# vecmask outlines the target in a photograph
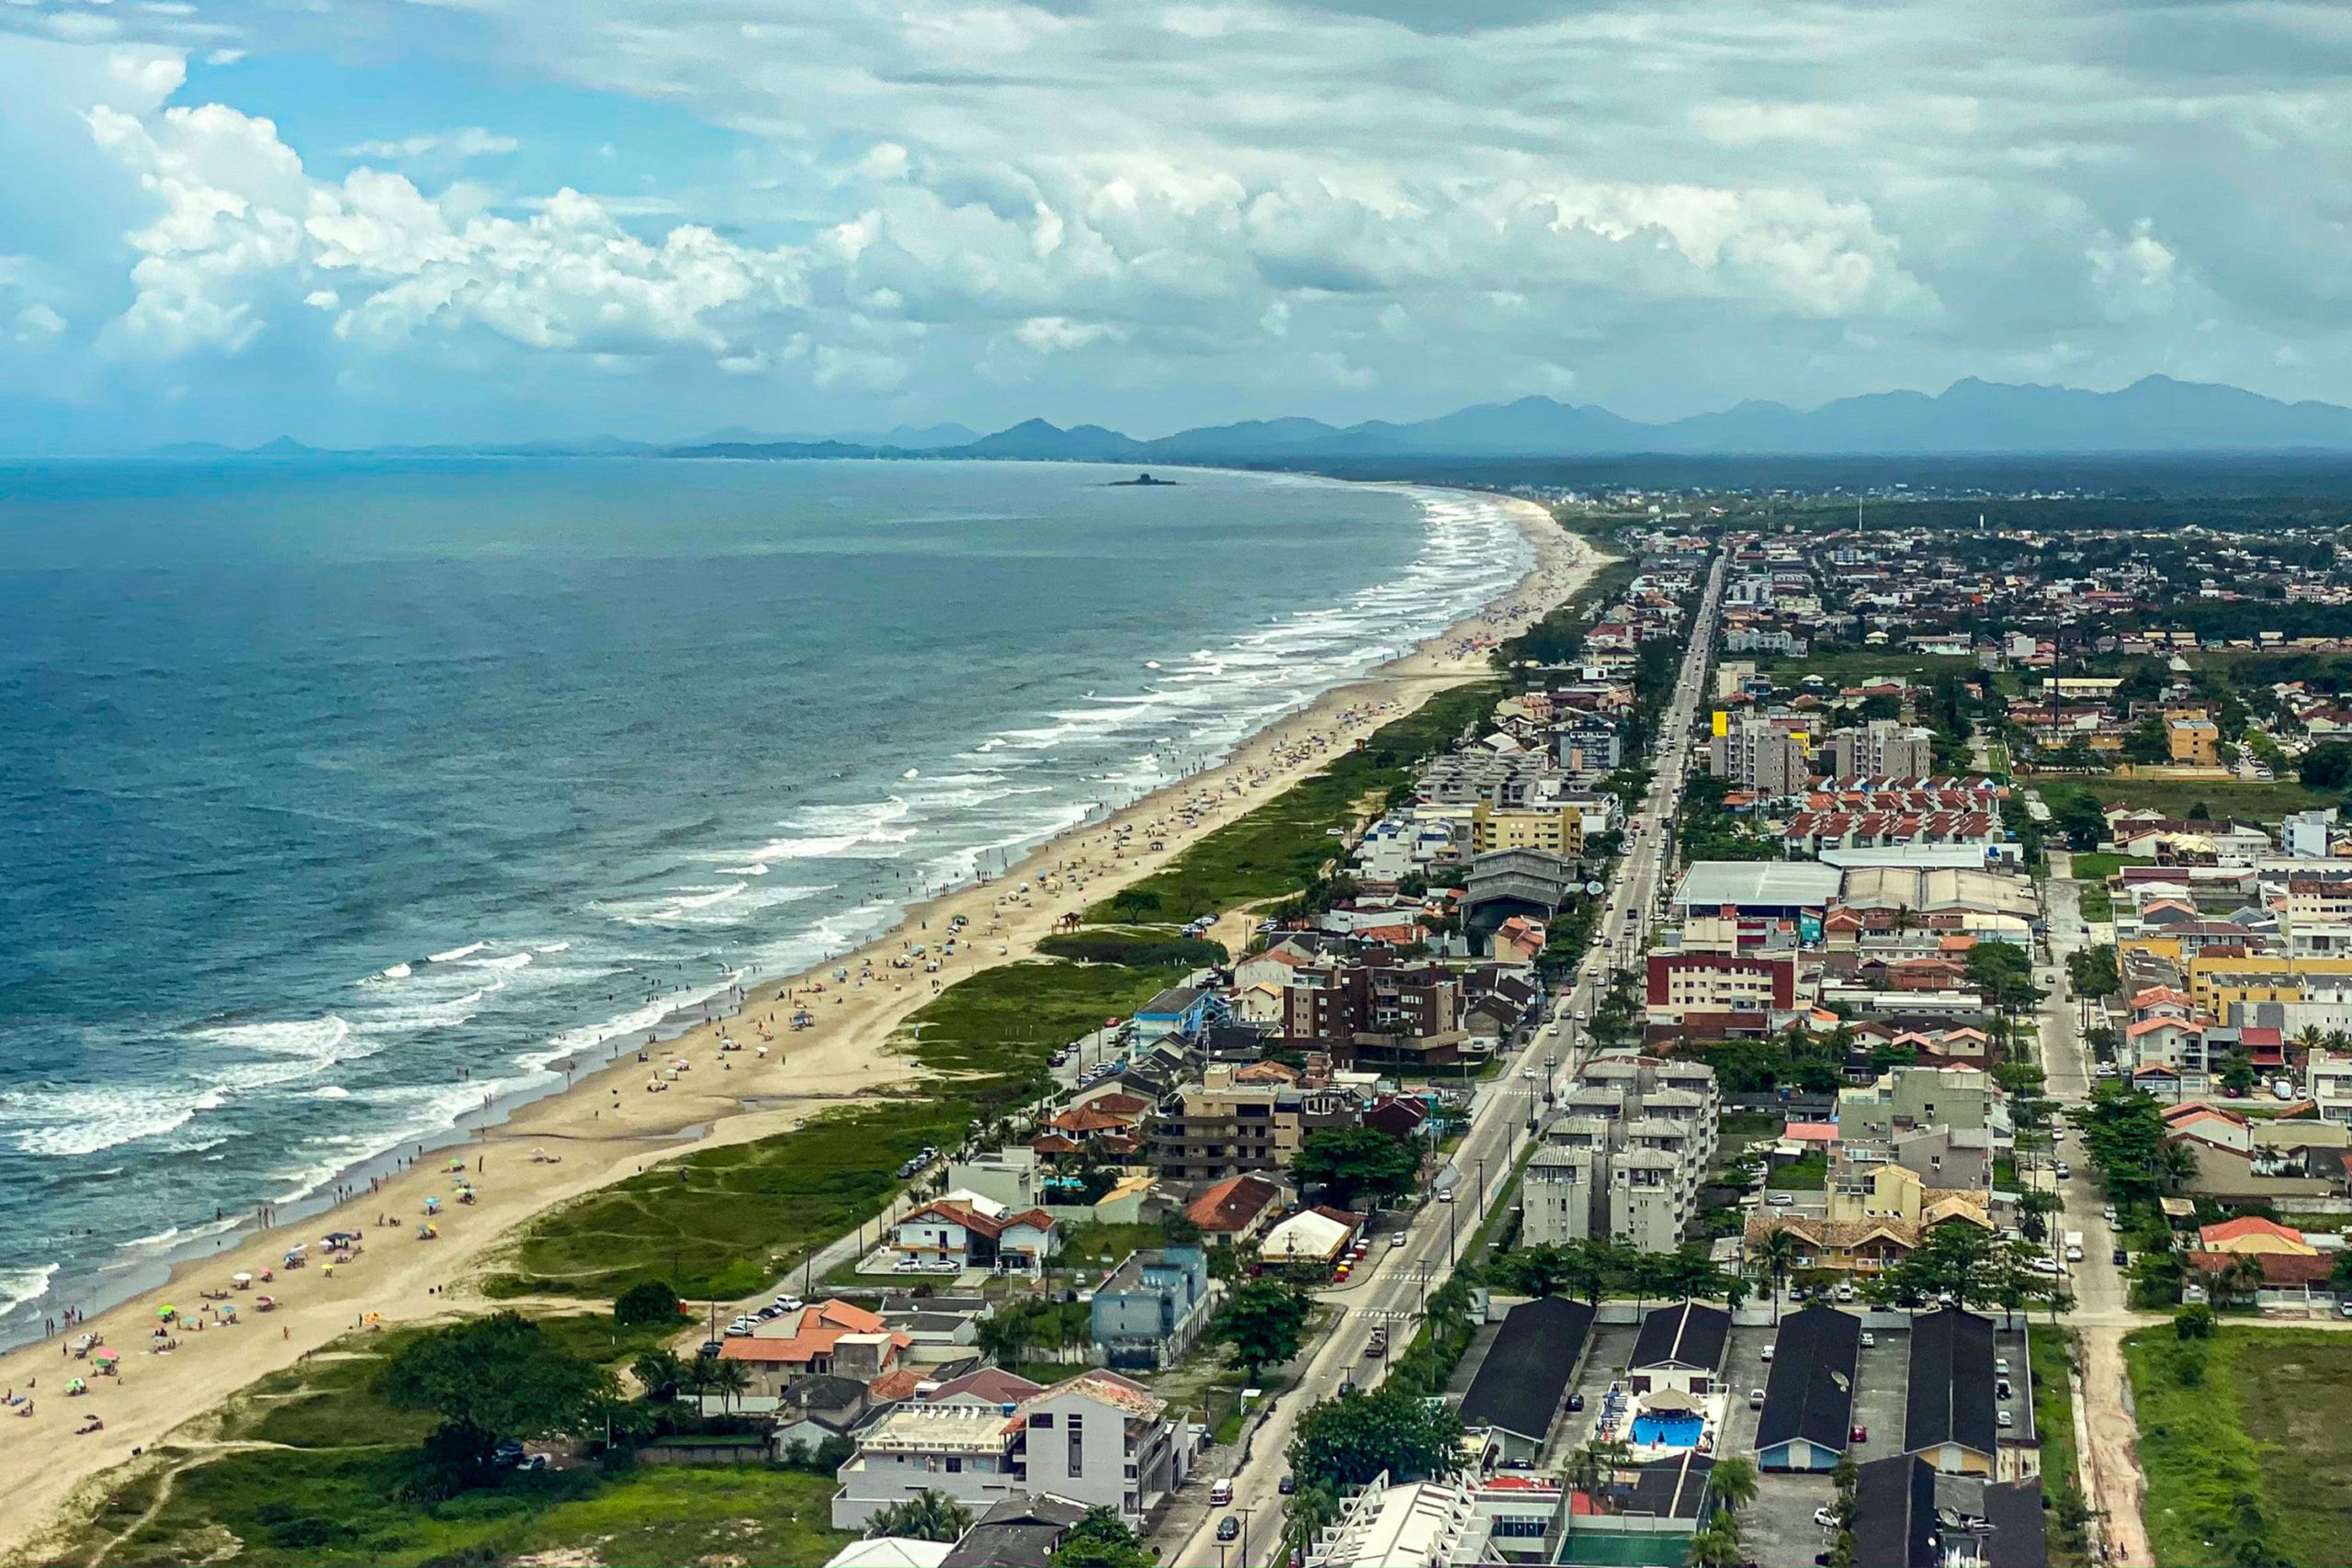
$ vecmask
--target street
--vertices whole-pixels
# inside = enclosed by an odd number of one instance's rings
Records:
[[[1607,985],[1615,954],[1639,951],[1656,912],[1664,871],[1659,847],[1679,792],[1709,661],[1724,570],[1719,558],[1697,609],[1679,684],[1660,725],[1655,776],[1638,815],[1628,825],[1609,904],[1591,950],[1543,1029],[1523,1048],[1518,1060],[1539,1074],[1533,1082],[1511,1076],[1487,1084],[1453,1159],[1454,1201],[1429,1201],[1408,1221],[1403,1247],[1377,1250],[1370,1279],[1319,1296],[1344,1314],[1308,1351],[1295,1384],[1280,1398],[1247,1443],[1246,1457],[1232,1476],[1234,1502],[1193,1517],[1215,1475],[1197,1475],[1158,1533],[1170,1547],[1162,1560],[1175,1564],[1263,1565],[1280,1557],[1282,1502],[1279,1483],[1288,1468],[1286,1451],[1301,1412],[1335,1393],[1343,1380],[1375,1385],[1386,1364],[1363,1359],[1365,1339],[1374,1324],[1390,1324],[1392,1345],[1409,1339],[1423,1300],[1451,1273],[1456,1247],[1510,1188],[1512,1167],[1532,1132],[1543,1091],[1560,1089],[1582,1066],[1578,1021],[1589,1017]],[[1245,1535],[1230,1544],[1215,1540],[1216,1525],[1228,1514],[1239,1517]]]

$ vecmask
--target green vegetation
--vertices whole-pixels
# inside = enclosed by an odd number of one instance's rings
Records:
[[[2184,1337],[2165,1327],[2143,1330],[2124,1341],[2140,1425],[2140,1457],[2149,1478],[2145,1519],[2160,1563],[2352,1562],[2352,1429],[2337,1413],[2352,1381],[2352,1339],[2321,1331],[2220,1327],[2210,1338]]]
[[[607,1297],[643,1279],[661,1279],[689,1299],[746,1296],[776,1280],[803,1256],[877,1213],[900,1185],[895,1168],[926,1144],[952,1149],[967,1138],[970,1122],[997,1116],[1035,1097],[1045,1086],[1044,1063],[1051,1050],[1133,1009],[1181,976],[1181,971],[1029,962],[982,971],[949,987],[911,1017],[902,1047],[932,1073],[954,1076],[954,1098],[924,1096],[820,1116],[797,1132],[701,1151],[593,1192],[533,1222],[516,1249],[514,1272],[493,1280],[493,1291]]]
[[[2110,921],[2115,917],[2111,894],[2102,883],[2086,883],[2082,887],[2079,898],[2079,915],[2086,923]]]
[[[1484,681],[1440,694],[1418,710],[1377,729],[1362,746],[1266,803],[1197,840],[1165,868],[1086,909],[1089,924],[1158,922],[1177,924],[1224,912],[1246,902],[1295,896],[1321,881],[1339,844],[1329,830],[1350,828],[1367,809],[1376,809],[1409,783],[1411,767],[1486,722],[1504,688],[1500,681]]]
[[[1185,971],[1228,962],[1230,956],[1219,943],[1203,939],[1185,938],[1158,928],[1100,928],[1049,935],[1036,944],[1042,955],[1087,963],[1120,964],[1134,967],[1169,967]]]
[[[2150,858],[2106,852],[2080,852],[2072,855],[2072,870],[2075,877],[2086,881],[2103,881],[2117,874],[2125,866],[2150,866],[2155,863]]]
[[[823,1562],[848,1538],[827,1528],[832,1477],[756,1466],[725,1470],[656,1468],[495,1472],[492,1483],[437,1500],[414,1494],[419,1450],[435,1417],[392,1407],[375,1390],[388,1359],[423,1337],[416,1330],[345,1338],[301,1365],[264,1378],[234,1398],[220,1416],[222,1440],[273,1445],[260,1449],[153,1450],[109,1490],[113,1499],[58,1556],[85,1562],[110,1540],[109,1562],[218,1562],[256,1568],[504,1562],[535,1553],[584,1550],[608,1562]],[[609,1321],[566,1317],[549,1321],[610,1333]]]
[[[1263,1368],[1286,1363],[1299,1352],[1302,1336],[1314,1302],[1305,1291],[1277,1280],[1261,1279],[1238,1285],[1227,1298],[1212,1330],[1216,1338],[1228,1347],[1233,1362],[1242,1370],[1245,1379],[1254,1384]]]
[[[1770,1173],[1767,1185],[1771,1190],[1792,1191],[1826,1190],[1827,1168],[1826,1155],[1815,1151],[1779,1167]]]
[[[2167,817],[2191,820],[2206,818],[2218,821],[2235,817],[2274,824],[2288,814],[2324,801],[2300,784],[2283,782],[2266,783],[2232,780],[2132,780],[2095,776],[2070,781],[2087,790],[2103,804],[2120,804],[2156,810]]]
[[[2074,1354],[2070,1332],[2052,1325],[2032,1328],[2028,1338],[2033,1391],[2034,1426],[2041,1454],[2041,1469],[2049,1518],[2048,1545],[2052,1562],[2066,1568],[2087,1562],[2086,1512],[2080,1488],[2074,1424],[2074,1398],[2069,1379]]]
[[[1818,675],[1833,686],[1856,686],[1877,677],[1925,681],[1946,673],[1971,679],[1982,674],[1973,658],[1963,655],[1928,655],[1891,649],[1851,649],[1813,653],[1802,659],[1776,658],[1760,669],[1779,685],[1793,686],[1809,675]]]
[[[1409,1190],[1420,1166],[1419,1150],[1374,1126],[1322,1128],[1307,1134],[1291,1169],[1301,1187],[1318,1190],[1334,1206],[1351,1209],[1359,1198],[1395,1200]]]

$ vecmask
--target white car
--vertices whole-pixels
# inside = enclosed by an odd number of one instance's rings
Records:
[[[1768,1195],[1767,1201],[1770,1206],[1779,1207],[1793,1206],[1794,1201],[1793,1194],[1784,1191],[1775,1191]]]
[[[1828,1507],[1816,1508],[1813,1517],[1815,1524],[1826,1529],[1838,1529],[1839,1517],[1836,1511]]]

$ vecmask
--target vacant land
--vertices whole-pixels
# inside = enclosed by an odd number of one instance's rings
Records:
[[[217,1440],[154,1450],[112,1476],[89,1522],[49,1555],[57,1563],[406,1564],[507,1562],[533,1553],[560,1553],[567,1562],[823,1562],[848,1538],[827,1526],[833,1478],[763,1466],[718,1471],[648,1467],[608,1473],[599,1467],[505,1474],[499,1483],[436,1502],[407,1498],[418,1445],[435,1418],[389,1407],[371,1392],[375,1372],[401,1334],[341,1340],[308,1363],[255,1382],[220,1412]],[[548,1320],[571,1336],[593,1341],[599,1326],[587,1317]]]
[[[2125,866],[2147,866],[2155,863],[2151,858],[2102,852],[2078,852],[2072,856],[2072,868],[2075,877],[2087,881],[2103,881],[2116,874]]]
[[[1890,649],[1846,649],[1811,654],[1803,659],[1775,658],[1759,669],[1781,685],[1793,685],[1811,674],[1838,687],[1858,685],[1880,677],[1928,682],[1944,672],[1973,676],[1981,673],[1973,659],[1962,656],[1926,655]]]
[[[2148,1477],[2147,1527],[2159,1561],[2167,1565],[2256,1561],[2322,1564],[2352,1562],[2352,1425],[2342,1418],[2343,1403],[2352,1388],[2352,1337],[2316,1331],[2222,1327],[2211,1342],[2181,1341],[2166,1327],[2143,1330],[2125,1341],[2141,1431],[2140,1454]]]
[[[2063,1489],[2080,1490],[2073,1415],[2074,1400],[2070,1381],[2070,1331],[2053,1325],[2034,1324],[2029,1336],[2030,1367],[2033,1384],[2034,1430],[2040,1442],[2045,1498],[2055,1498]],[[2048,1541],[2052,1563],[2082,1562],[2079,1540],[2066,1535],[2054,1517],[2049,1520]]]
[[[1771,1170],[1767,1187],[1779,1190],[1821,1190],[1826,1189],[1827,1169],[1826,1156],[1813,1152]]]
[[[596,1191],[534,1221],[515,1251],[513,1272],[492,1280],[492,1293],[558,1293],[607,1299],[641,1278],[663,1279],[684,1297],[728,1299],[748,1295],[785,1274],[805,1255],[877,1214],[901,1187],[896,1168],[926,1145],[951,1149],[965,1141],[974,1120],[985,1121],[1034,1099],[1045,1088],[1044,1065],[1051,1051],[1131,1010],[1184,973],[1180,969],[1029,962],[982,971],[947,988],[910,1019],[901,1047],[954,1089],[822,1115],[796,1132],[706,1150]]]
[[[2217,822],[2235,816],[2266,823],[2278,823],[2285,815],[2321,803],[2319,798],[2298,783],[2285,782],[2132,780],[2093,776],[2065,781],[2086,788],[2104,804],[2120,804],[2154,809],[2169,818],[2189,819],[2200,806]]]

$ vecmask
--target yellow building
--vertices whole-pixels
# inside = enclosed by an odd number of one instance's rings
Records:
[[[2188,960],[2188,991],[2193,1006],[2201,1016],[2225,1017],[2221,1009],[2229,1001],[2298,1001],[2303,998],[2298,976],[2352,976],[2352,958],[2299,957],[2283,954],[2225,956],[2199,954]]]
[[[2177,764],[2204,766],[2219,765],[2215,748],[2220,739],[2218,727],[2211,720],[2203,718],[2183,718],[2171,720],[2166,727],[2170,762]]]
[[[1471,848],[1476,854],[1515,849],[1539,850],[1571,857],[1580,856],[1586,848],[1582,809],[1573,806],[1540,808],[1498,808],[1482,802],[1473,808],[1471,822]]]

